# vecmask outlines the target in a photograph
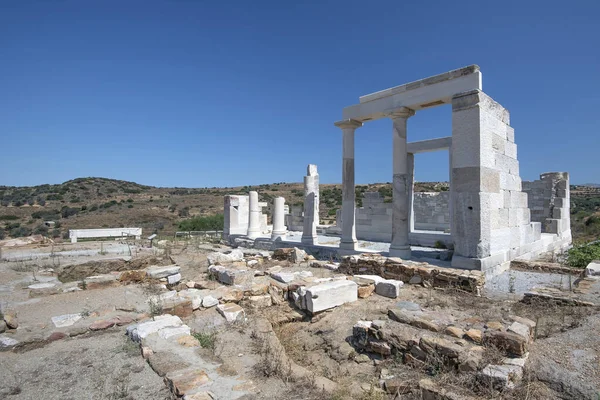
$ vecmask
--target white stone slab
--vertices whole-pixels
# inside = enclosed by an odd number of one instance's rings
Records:
[[[0,335],[0,349],[3,348],[8,348],[16,346],[19,342],[19,341],[4,335]]]
[[[386,297],[392,298],[396,298],[399,296],[401,287],[405,284],[401,281],[397,280],[385,280],[377,283],[376,285],[375,292],[380,295]]]
[[[178,292],[178,296],[188,299],[192,300],[192,306],[194,310],[198,309],[202,305],[202,301],[203,299],[200,290],[196,289],[188,289]]]
[[[353,276],[362,279],[371,283],[375,284],[375,285],[380,282],[385,281],[385,278],[382,277],[377,275],[355,275]]]
[[[600,276],[600,261],[592,261],[592,262],[588,264],[585,270],[585,275],[589,277],[590,276]]]
[[[322,283],[311,287],[306,288],[306,295],[304,296],[306,300],[306,308],[312,313],[314,313],[335,307],[347,303],[357,301],[357,292],[358,286],[355,282],[347,280],[340,280],[338,281],[334,281]]]
[[[175,284],[181,281],[181,277],[182,278],[180,273],[176,273],[178,274],[170,275],[167,278],[168,284]]]
[[[523,337],[524,338],[528,341],[529,341],[530,337],[530,328],[527,326],[521,323],[517,322],[513,322],[507,329],[508,332],[511,332]]]
[[[271,274],[271,277],[278,281],[282,282],[283,283],[287,283],[291,282],[296,279],[296,274],[295,274],[291,272],[276,272],[278,273]]]
[[[81,319],[83,317],[79,314],[65,314],[67,315],[56,316],[51,318],[52,321],[56,328],[57,327],[64,327],[71,326]]]
[[[184,335],[190,335],[190,327],[186,325],[181,325],[183,326],[175,327],[168,327],[161,329],[158,331],[158,335],[162,338],[167,340],[169,339],[178,337]]]
[[[207,295],[209,296],[205,296],[202,300],[202,307],[207,308],[213,307],[219,304],[219,301],[215,298],[213,296]]]
[[[151,334],[156,333],[160,330],[167,327],[179,327],[183,324],[180,318],[176,316],[165,314],[166,315],[156,316],[153,320],[142,323],[129,327],[128,326],[127,332],[130,337],[133,341],[139,342],[146,337]]]
[[[210,265],[225,263],[230,263],[243,260],[244,256],[243,251],[239,249],[234,249],[229,253],[225,254],[225,253],[218,252],[210,253],[207,257]]]
[[[146,269],[146,273],[149,278],[157,279],[164,278],[169,277],[167,276],[180,273],[180,267],[176,265],[169,266],[151,266]]]
[[[28,289],[35,289],[33,290],[40,289],[44,289],[53,288],[57,285],[53,283],[39,283],[37,284],[30,285],[29,284]]]
[[[233,322],[243,318],[245,314],[243,308],[238,305],[234,303],[229,303],[227,304],[221,304],[217,306],[218,312],[229,322]]]

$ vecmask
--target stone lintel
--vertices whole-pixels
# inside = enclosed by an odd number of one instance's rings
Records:
[[[357,128],[362,127],[363,123],[357,120],[351,119],[346,119],[334,123],[334,125],[342,129]]]
[[[472,74],[480,70],[479,66],[475,65],[472,65],[465,67],[440,74],[419,80],[394,87],[373,93],[362,96],[359,99],[360,103],[364,103],[411,90],[430,85]]]
[[[407,152],[414,154],[428,152],[438,151],[443,150],[447,150],[451,147],[452,143],[452,136],[447,137],[439,138],[420,141],[415,142],[411,142],[407,144]]]
[[[407,107],[399,107],[399,108],[391,110],[385,113],[386,116],[392,119],[392,120],[401,118],[406,119],[411,117],[415,115],[415,111]]]

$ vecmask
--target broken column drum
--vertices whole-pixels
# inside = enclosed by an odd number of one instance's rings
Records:
[[[319,177],[316,165],[309,164],[307,168],[307,176],[304,177],[304,189],[305,193],[304,210],[304,217],[303,232],[301,242],[305,244],[317,244],[317,230],[316,230],[319,220]]]
[[[248,229],[247,234],[248,238],[254,239],[261,235],[260,227],[260,220],[261,212],[258,199],[258,193],[255,191],[249,191],[249,218]]]
[[[286,234],[286,228],[284,222],[284,211],[285,201],[283,197],[275,197],[273,205],[273,213],[272,222],[273,220],[272,240],[280,240],[284,238]]]

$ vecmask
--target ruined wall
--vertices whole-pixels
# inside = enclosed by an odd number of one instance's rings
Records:
[[[542,232],[556,234],[563,238],[571,236],[570,227],[570,194],[569,175],[565,172],[553,172],[540,175],[540,180],[529,181],[523,181],[523,191],[528,194],[528,206],[531,211],[531,220],[542,223]]]
[[[291,211],[287,214],[285,216],[284,220],[288,230],[291,231],[303,231],[304,223],[303,210],[303,206],[291,206]]]
[[[226,239],[230,235],[246,235],[248,229],[249,215],[249,196],[239,195],[226,195],[224,198],[224,236]]]
[[[450,228],[450,217],[449,210],[450,192],[415,192],[413,200],[414,226],[414,230],[428,230],[449,232]]]

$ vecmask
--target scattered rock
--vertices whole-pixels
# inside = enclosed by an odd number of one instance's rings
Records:
[[[368,284],[370,285],[363,286],[359,286],[357,290],[357,294],[359,298],[366,298],[372,295],[372,294],[375,290],[375,285],[373,284]]]
[[[368,355],[364,354],[357,355],[354,359],[355,362],[360,364],[365,363],[369,363],[371,360]]]
[[[52,333],[51,333],[46,340],[49,342],[53,342],[59,340],[69,337],[66,333],[57,331]]]
[[[115,321],[111,319],[108,320],[99,320],[92,323],[89,327],[90,331],[95,331],[107,329],[116,325]]]
[[[150,356],[154,354],[153,350],[149,347],[145,346],[141,346],[141,351],[143,358],[147,360]]]
[[[200,293],[202,293],[197,289],[188,289],[178,292],[178,296],[191,300],[193,309],[196,310],[200,308],[202,304],[202,297]]]
[[[0,349],[4,349],[13,347],[20,343],[16,340],[12,338],[8,337],[4,335],[0,335]]]
[[[470,329],[465,332],[465,337],[475,343],[480,344],[482,343],[482,334],[481,330],[475,329]]]
[[[302,262],[306,259],[307,255],[305,251],[300,249],[296,247],[294,247],[292,252],[290,254],[289,260],[293,263],[298,263]]]
[[[118,280],[124,283],[142,282],[146,280],[147,274],[146,270],[130,270],[128,271],[124,271],[120,273]]]
[[[159,330],[158,333],[159,337],[164,338],[162,339],[168,340],[172,338],[178,338],[185,335],[189,336],[191,332],[190,327],[186,325],[175,327],[166,327]]]
[[[444,333],[450,336],[457,338],[462,338],[464,334],[463,328],[462,330],[461,328],[454,326],[448,326],[444,331]]]
[[[396,303],[397,308],[409,311],[421,311],[421,308],[419,304],[413,302],[407,301],[401,301]]]
[[[229,303],[227,304],[221,304],[217,306],[218,312],[229,322],[233,322],[243,318],[245,315],[243,308],[238,305],[234,303]]]
[[[79,314],[65,314],[67,315],[56,316],[51,318],[52,321],[56,328],[57,327],[66,327],[74,325],[77,321],[79,321],[83,317]]]
[[[222,298],[222,302],[234,302],[236,303],[242,300],[244,296],[244,294],[243,290],[236,288],[230,288],[223,294]]]
[[[248,306],[253,309],[258,309],[268,307],[272,305],[272,301],[271,296],[267,294],[268,295],[250,296],[249,296],[247,300],[248,302]]]
[[[508,332],[511,332],[521,336],[528,342],[529,342],[531,332],[529,327],[521,323],[517,322],[513,322],[507,329]]]
[[[490,321],[485,324],[485,328],[491,330],[500,331],[504,329],[504,325],[500,322],[496,321]]]
[[[197,347],[200,345],[198,341],[194,336],[190,335],[185,335],[178,338],[177,341],[178,344],[185,347]]]
[[[397,298],[400,293],[400,288],[405,284],[401,281],[397,280],[386,280],[377,282],[375,292],[380,295],[385,297],[392,298]]]
[[[182,280],[181,279],[182,277],[180,273],[176,273],[178,274],[170,275],[167,278],[167,280],[168,284],[172,285],[177,283]]]
[[[10,310],[8,310],[4,312],[4,321],[9,329],[17,329],[19,324],[16,311]]]
[[[110,287],[119,286],[118,275],[108,274],[99,275],[93,276],[88,277],[83,280],[83,287],[87,290],[92,290],[105,288]]]
[[[0,333],[4,333],[6,331],[7,327],[7,325],[5,321],[4,320],[0,320]]]
[[[347,303],[357,301],[357,290],[358,286],[355,282],[346,280],[340,280],[338,281],[334,281],[326,282],[306,288],[306,293],[305,297],[306,301],[306,309],[312,313],[314,313],[332,308]]]
[[[210,265],[221,264],[226,264],[244,260],[244,255],[242,251],[243,250],[235,249],[228,253],[224,253],[218,252],[210,253],[207,257]]]
[[[507,388],[514,388],[517,383],[521,380],[523,373],[522,368],[514,365],[489,365],[484,368],[481,371],[478,375],[478,380],[486,387],[492,387],[498,390],[503,390]]]
[[[194,389],[207,384],[211,381],[205,371],[197,369],[188,369],[167,373],[165,377],[165,382],[173,393],[178,396],[183,396]]]
[[[146,337],[153,333],[157,333],[161,329],[168,327],[177,327],[183,324],[180,318],[176,316],[165,314],[167,315],[163,315],[157,316],[153,320],[141,323],[136,325],[132,325],[127,328],[127,333],[130,338],[134,341],[139,342]]]
[[[29,296],[31,298],[47,296],[56,294],[60,293],[60,288],[54,283],[39,283],[37,284],[29,285],[27,289],[30,289]]]
[[[486,331],[483,338],[483,342],[486,344],[493,345],[499,349],[504,351],[509,354],[519,357],[523,356],[527,351],[527,340],[523,337],[517,334],[509,332],[491,331]]]
[[[408,283],[411,284],[420,284],[422,283],[422,279],[420,275],[414,275],[409,281]]]
[[[600,276],[600,261],[596,260],[588,264],[585,270],[585,276]]]

